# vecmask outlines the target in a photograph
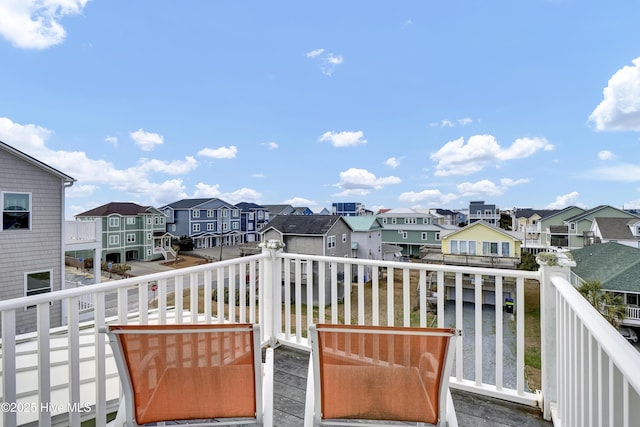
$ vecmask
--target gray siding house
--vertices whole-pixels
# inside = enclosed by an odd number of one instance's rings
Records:
[[[433,223],[435,217],[429,213],[421,212],[407,208],[396,208],[376,215],[383,227],[382,236],[382,241],[384,244],[401,247],[401,256],[405,256],[421,257],[421,250],[429,249],[434,250],[439,252],[441,246],[440,237],[440,233],[445,229],[444,227]]]
[[[341,257],[350,257],[352,248],[351,241],[351,229],[342,217],[333,215],[282,215],[274,218],[266,225],[262,233],[262,241],[276,240],[281,241],[285,244],[284,251],[293,253]],[[324,273],[325,304],[330,301],[331,279],[331,265],[326,263]],[[337,271],[339,289],[337,298],[342,299],[344,295],[344,270]],[[319,283],[320,276],[317,263],[313,263],[311,270],[314,283]],[[304,277],[302,286],[306,286],[306,277],[309,272],[305,264],[302,273]],[[314,301],[318,302],[318,295],[314,294]],[[315,293],[318,287],[314,286]],[[307,290],[302,290],[304,295]]]
[[[0,141],[0,197],[2,205],[2,227],[0,231],[0,245],[3,249],[3,254],[0,258],[0,270],[2,274],[2,286],[0,290],[0,296],[2,300],[39,294],[62,289],[64,281],[64,222],[65,189],[74,183],[75,179]],[[36,322],[36,306],[16,314],[16,333],[20,334],[35,330]],[[54,303],[50,308],[50,318],[51,326],[60,326],[62,322],[61,303]]]

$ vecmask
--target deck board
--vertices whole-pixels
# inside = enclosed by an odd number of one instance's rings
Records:
[[[274,427],[301,427],[303,424],[309,353],[299,350],[281,346],[274,351]],[[552,427],[552,423],[544,420],[539,410],[530,407],[482,396],[474,393],[452,390],[452,395],[460,427]]]

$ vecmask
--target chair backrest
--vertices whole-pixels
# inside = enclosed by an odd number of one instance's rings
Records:
[[[130,423],[143,424],[163,421],[238,418],[249,418],[261,423],[262,389],[260,338],[259,326],[250,324],[201,325],[190,324],[174,325],[144,325],[108,326],[107,331],[121,378],[125,395],[127,419]]]
[[[446,411],[446,399],[451,365],[455,347],[452,342],[460,333],[452,329],[360,326],[318,324],[310,327],[316,402],[314,413],[315,423],[321,425],[323,420],[334,419],[382,420],[437,424]]]

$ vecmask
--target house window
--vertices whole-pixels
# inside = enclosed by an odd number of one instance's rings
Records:
[[[392,224],[396,224],[397,222],[397,218],[393,217],[391,222]]]
[[[639,295],[637,294],[626,294],[626,301],[628,305],[637,306],[638,306],[638,299]]]
[[[404,232],[401,232],[402,236],[403,237],[401,238],[406,240],[408,237],[408,233],[406,231],[402,231]]]
[[[214,231],[214,225],[216,224],[212,223],[207,223],[207,231]]]
[[[171,227],[171,231],[174,232],[175,232],[177,228],[176,225],[177,224],[172,224]]]
[[[119,235],[110,235],[109,238],[109,245],[113,246],[114,245],[118,245],[119,243]]]
[[[154,221],[155,225],[162,225],[164,222],[164,218],[160,216],[154,216]]]
[[[36,295],[44,293],[48,293],[52,291],[52,272],[51,270],[45,271],[25,274],[25,296],[29,296]],[[34,305],[26,307],[29,309],[35,307]]]
[[[485,216],[490,217],[492,215],[492,211],[490,210],[485,210]]]
[[[247,226],[247,231],[253,231],[254,229],[254,224],[252,223],[248,223]]]
[[[431,224],[431,218],[423,218],[423,224]]]
[[[147,233],[146,236],[146,240],[149,241],[152,239],[152,235],[151,233]]]
[[[199,218],[200,216],[200,211],[198,210],[193,210],[192,213],[192,217],[195,218]]]
[[[494,255],[498,255],[498,243],[496,242],[483,242],[483,255],[487,256]]]
[[[126,220],[126,224],[129,225],[134,225],[135,223],[135,219],[137,218],[133,217],[127,217]]]
[[[570,223],[569,228],[571,231],[575,231],[576,229],[576,224],[574,223]]]
[[[383,224],[387,224],[387,218],[382,218],[382,222]],[[640,227],[639,228],[640,230]]]
[[[235,230],[239,229],[239,225],[238,221],[233,221],[232,224],[232,229]]]
[[[506,257],[510,256],[510,243],[508,242],[501,242],[501,256]]]
[[[234,218],[235,217],[238,217],[239,215],[239,211],[238,209],[234,209],[232,214]]]
[[[450,243],[450,253],[453,254],[458,254],[458,241],[456,240],[452,240]]]
[[[424,240],[428,240],[428,233],[424,232],[422,232],[421,235],[421,239]]]
[[[342,242],[345,243],[347,242],[347,235],[348,234],[344,233],[342,235]]]
[[[119,227],[120,218],[118,217],[109,217],[109,227]]]
[[[328,249],[335,248],[336,244],[336,237],[335,235],[333,236],[328,236],[327,239],[327,247]]]
[[[127,233],[126,238],[127,243],[134,243],[136,241],[135,236],[135,234],[128,234]]]
[[[207,212],[207,217],[212,218],[210,217],[214,217],[214,210],[212,209],[208,209]]]
[[[151,218],[150,216],[146,218],[146,221],[147,225],[152,225],[152,216]]]
[[[416,224],[417,222],[417,218],[413,217],[414,218],[405,218],[405,224]]]
[[[435,240],[438,241],[440,240],[440,233],[438,232],[436,232],[435,236]]]
[[[460,254],[468,254],[468,242],[463,240],[459,242],[459,246]]]
[[[152,255],[152,251],[151,249],[147,249],[147,256],[151,256]]]
[[[31,193],[2,193],[3,205],[3,217],[2,215],[3,230],[19,230],[17,229],[28,230],[31,228]]]
[[[249,220],[254,220],[254,212],[249,212],[248,217]]]
[[[258,219],[263,219],[263,211],[258,211]]]
[[[198,223],[192,225],[192,231],[195,232],[199,232],[200,230],[200,224]]]
[[[224,215],[221,215],[225,218],[228,217],[228,211],[227,209],[223,209],[222,214]]]

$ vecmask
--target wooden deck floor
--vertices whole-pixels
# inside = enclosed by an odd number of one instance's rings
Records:
[[[279,427],[301,427],[303,424],[307,374],[308,368],[309,353],[285,347],[278,347],[274,353],[275,364],[274,381],[274,426]],[[504,427],[508,426],[519,427],[552,427],[552,423],[542,419],[541,413],[537,409],[485,397],[471,393],[452,390],[452,394],[460,427]]]

